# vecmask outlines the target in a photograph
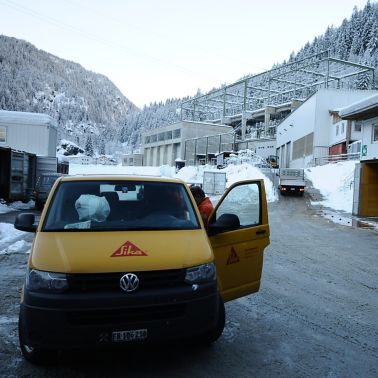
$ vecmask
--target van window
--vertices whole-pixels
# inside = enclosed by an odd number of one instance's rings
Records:
[[[221,215],[226,213],[237,214],[239,218],[241,227],[248,227],[260,224],[261,222],[260,193],[260,186],[256,183],[250,183],[236,186],[230,191],[219,206],[216,212],[216,216],[218,219]]]
[[[83,181],[61,182],[58,187],[53,197],[41,231],[61,231],[70,232],[74,231],[147,230],[171,230],[194,229],[200,228],[193,205],[183,184],[146,181],[107,181],[103,180],[93,181]]]

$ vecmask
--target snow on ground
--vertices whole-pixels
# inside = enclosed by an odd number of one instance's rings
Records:
[[[14,202],[8,205],[5,203],[0,202],[0,213],[5,213],[17,210],[26,210],[34,207],[34,200],[33,202],[32,200],[27,203],[22,203],[24,202],[18,201]]]
[[[359,161],[345,161],[306,169],[305,172],[306,176],[312,183],[315,188],[318,189],[324,198],[324,200],[315,203],[336,210],[341,210],[350,213],[352,212],[353,200],[353,189],[355,164]]]
[[[23,239],[26,233],[15,229],[13,224],[5,223],[0,223],[0,255],[10,253],[16,253],[22,251],[26,251],[24,250],[30,251],[31,243],[29,243],[24,240]]]

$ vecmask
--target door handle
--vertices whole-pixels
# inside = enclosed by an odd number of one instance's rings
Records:
[[[266,230],[258,230],[257,232],[256,230],[256,235],[262,235],[266,233]]]

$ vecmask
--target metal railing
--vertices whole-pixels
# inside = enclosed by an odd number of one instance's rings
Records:
[[[359,160],[360,158],[360,152],[356,152],[358,153],[353,153],[334,155],[330,155],[319,157],[314,158],[313,161],[313,166],[323,165],[331,163],[335,163],[340,161],[353,160]]]

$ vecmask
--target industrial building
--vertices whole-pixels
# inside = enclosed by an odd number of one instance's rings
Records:
[[[219,125],[211,123],[184,121],[178,123],[147,131],[142,135],[143,145],[143,165],[150,166],[169,165],[174,166],[176,161],[186,161],[187,165],[193,165],[201,163],[201,159],[205,159],[211,155],[215,156],[221,148],[229,148],[233,140],[233,126]],[[196,143],[196,139],[201,137],[204,143]],[[220,134],[229,134],[228,137],[219,137]]]
[[[346,148],[350,142],[359,140],[361,133],[354,123],[341,120],[337,113],[337,109],[341,108],[378,93],[377,91],[361,90],[320,89],[303,103],[302,105],[281,122],[277,128],[277,136],[276,140],[277,152],[280,162],[280,167],[286,167],[297,168],[317,165],[324,158],[333,153],[346,153]]]
[[[9,147],[12,149],[43,156],[56,157],[56,152],[58,125],[56,120],[48,115],[39,113],[19,112],[0,110],[0,147]]]
[[[272,149],[274,140],[278,137],[277,128],[292,114],[298,114],[296,110],[303,109],[302,105],[321,89],[334,90],[335,95],[344,91],[352,91],[359,88],[360,83],[364,83],[364,89],[371,87],[374,81],[374,68],[368,66],[333,58],[327,50],[299,60],[290,62],[263,73],[246,77],[234,83],[182,102],[181,107],[181,122],[145,132],[142,139],[143,157],[143,165],[160,165],[165,164],[174,165],[178,161],[182,161],[187,165],[215,163],[216,158],[219,154],[239,151],[243,149],[250,149],[262,155],[277,155]],[[308,164],[309,154],[307,149],[314,141],[309,134],[298,146],[298,152],[303,164]],[[290,140],[280,141],[278,145],[280,154],[286,166],[290,164],[289,150],[286,145]],[[317,152],[321,150],[321,155],[330,153],[328,144],[320,144],[315,140]],[[332,103],[332,109],[327,109],[326,117],[330,117],[329,111],[337,110],[337,106],[345,106],[349,102]],[[134,158],[130,156],[125,164],[134,164]],[[363,97],[350,97],[350,103]],[[302,142],[305,144],[305,153],[302,153]],[[334,153],[339,147],[334,147],[330,152]],[[304,122],[304,130],[310,126]],[[295,163],[300,164],[298,156]]]
[[[196,121],[232,125],[240,140],[276,137],[277,125],[310,97],[320,89],[346,90],[371,88],[374,81],[374,68],[368,66],[333,58],[327,50],[305,58],[288,63],[262,73],[244,78],[236,82],[205,94],[182,102],[181,111],[183,121]]]
[[[361,150],[360,163],[356,166],[354,182],[353,214],[366,217],[378,217],[378,94],[376,94],[361,100],[339,110],[340,117],[344,120],[356,122],[360,122],[361,128]]]

